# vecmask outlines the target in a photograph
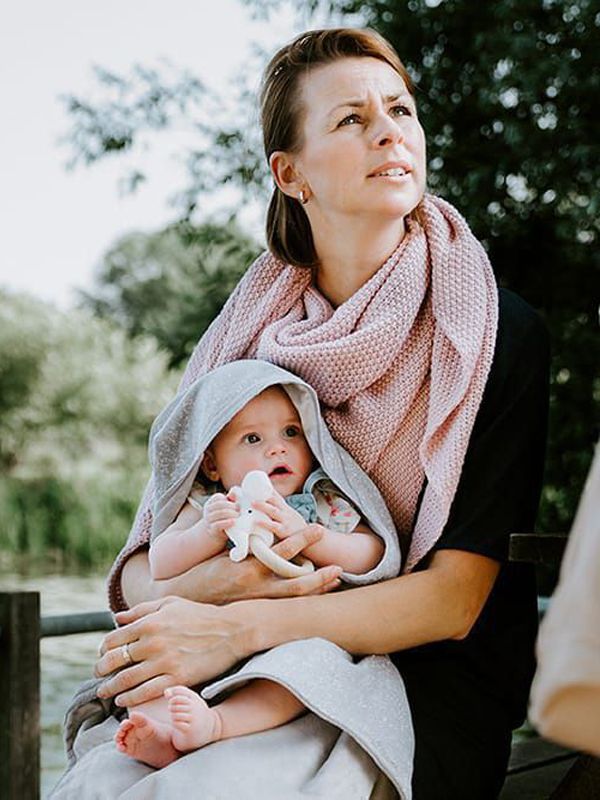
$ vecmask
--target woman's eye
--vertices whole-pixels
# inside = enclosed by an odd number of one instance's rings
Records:
[[[244,440],[246,443],[253,444],[260,442],[260,438],[257,434],[253,433],[248,433],[250,434],[245,435]]]
[[[404,105],[396,105],[391,108],[391,113],[398,116],[411,116],[412,114],[410,108]]]
[[[354,113],[354,114],[349,115],[342,120],[341,121],[338,127],[348,125],[360,120],[360,118],[358,114]]]

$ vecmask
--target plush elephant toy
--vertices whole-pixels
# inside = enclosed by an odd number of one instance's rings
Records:
[[[274,552],[271,548],[275,538],[274,534],[261,525],[268,519],[264,513],[252,507],[253,502],[267,500],[274,491],[271,481],[265,472],[258,470],[252,470],[244,477],[241,486],[233,486],[228,495],[233,497],[240,507],[240,514],[234,525],[226,531],[234,546],[230,551],[230,558],[236,562],[243,560],[250,553],[276,574],[282,577],[295,577],[306,574],[314,570],[314,566],[309,559],[298,557],[299,565],[286,560]]]

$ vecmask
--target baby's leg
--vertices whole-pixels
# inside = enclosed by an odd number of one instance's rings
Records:
[[[164,767],[178,758],[179,753],[172,743],[172,736],[173,732],[167,699],[163,697],[132,707],[129,711],[129,716],[121,722],[115,737],[116,746],[119,751],[133,758],[156,768]]]
[[[277,727],[293,719],[305,709],[298,699],[281,685],[265,679],[256,679],[234,693],[221,703],[210,708],[200,696],[185,687],[176,687],[166,690],[166,694],[169,699],[169,709],[174,730],[172,738],[173,744],[177,750],[186,751],[198,748],[215,741],[244,735]]]

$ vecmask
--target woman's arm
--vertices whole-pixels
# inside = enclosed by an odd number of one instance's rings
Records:
[[[264,598],[278,598],[312,594],[328,591],[339,586],[340,567],[334,566],[324,567],[299,578],[288,579],[278,577],[252,556],[238,563],[232,562],[227,553],[222,553],[171,579],[155,580],[150,573],[148,549],[139,551],[127,559],[122,569],[121,580],[122,591],[126,604],[130,607],[148,601],[162,600],[173,595],[189,600],[216,605],[221,605],[245,599]],[[310,526],[274,546],[273,550],[286,559],[290,559],[319,539],[322,533],[318,526]]]
[[[326,638],[355,654],[389,653],[444,639],[464,639],[477,619],[488,597],[500,568],[498,561],[463,551],[444,550],[435,554],[428,569],[380,583],[341,592],[322,598],[297,598],[293,600],[263,601],[241,604],[240,617],[245,623],[249,648],[253,653],[287,641],[315,636]]]
[[[96,671],[101,677],[125,665],[121,645],[130,644],[129,650],[136,664],[105,681],[98,695],[105,697],[116,695],[117,705],[134,705],[157,697],[169,686],[179,683],[191,685],[210,679],[249,655],[285,642],[317,636],[325,638],[356,654],[386,653],[444,639],[462,639],[468,634],[488,596],[499,570],[498,562],[469,552],[445,550],[435,554],[428,569],[381,583],[328,595],[265,601],[261,599],[235,603],[221,608],[174,598],[146,603],[117,615],[118,622],[125,626],[107,635]],[[289,544],[291,537],[277,546]]]

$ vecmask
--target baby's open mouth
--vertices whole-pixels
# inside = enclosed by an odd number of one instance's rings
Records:
[[[288,475],[292,474],[290,468],[284,465],[275,467],[269,474],[269,477]]]

